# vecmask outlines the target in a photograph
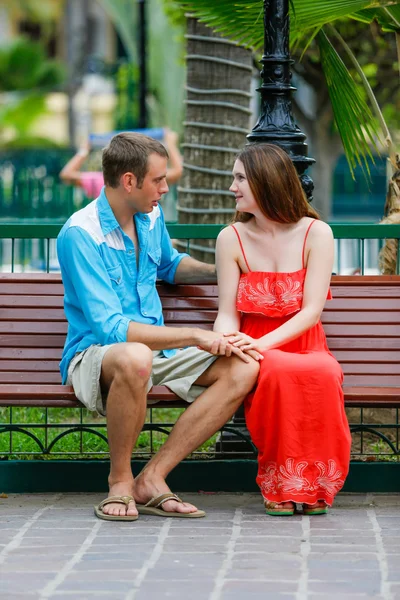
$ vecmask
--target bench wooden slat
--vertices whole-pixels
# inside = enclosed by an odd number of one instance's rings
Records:
[[[346,298],[335,297],[331,300],[327,301],[324,310],[325,314],[334,311],[373,311],[377,310],[381,311],[388,310],[400,310],[400,298],[386,298],[366,297]]]
[[[61,384],[61,377],[57,363],[57,368],[50,372],[42,372],[37,370],[20,372],[10,371],[0,371],[0,384]],[[359,374],[345,375],[344,386],[372,387],[400,387],[400,373],[398,374]]]
[[[371,324],[377,325],[382,323],[392,327],[397,326],[396,331],[400,331],[400,311],[369,311],[333,312],[323,312],[322,319],[323,324],[338,325],[345,325],[350,324],[354,326],[358,325]],[[0,321],[12,322],[25,321],[33,322],[43,320],[43,308],[46,308],[46,322],[66,321],[63,308],[43,307],[31,308],[19,307],[17,308],[0,308]],[[165,310],[164,313],[165,322],[184,323],[214,323],[217,315],[217,311],[205,310],[196,310],[192,308],[191,310]]]
[[[324,327],[325,332],[328,337],[363,337],[371,339],[375,337],[380,339],[384,336],[400,338],[400,326],[396,325],[368,325],[368,328],[361,324],[357,325],[345,324],[326,324]],[[19,321],[13,322],[0,320],[0,334],[6,333],[21,334],[25,333],[38,334],[43,334],[47,333],[56,334],[67,334],[67,326],[66,322],[57,321],[49,322],[44,321],[40,322],[36,321]],[[212,322],[205,323],[187,322],[185,326],[201,327],[208,329],[212,329]],[[180,326],[175,322],[172,323],[167,321],[165,323],[170,326]]]
[[[380,338],[384,336],[400,338],[400,325],[370,324],[358,324],[354,325],[350,324],[337,324],[328,323],[323,327],[327,337],[363,337],[371,339],[376,337]]]
[[[400,350],[396,351],[356,351],[351,351],[339,350],[332,353],[341,364],[348,362],[371,363],[383,363],[381,362],[389,363],[400,364]]]
[[[59,359],[51,360],[8,360],[0,359],[0,371],[31,372],[35,371],[48,372],[52,372],[56,371],[59,372]]]
[[[400,311],[377,311],[350,311],[346,312],[342,311],[328,311],[323,313],[321,320],[323,324],[369,324],[387,324],[400,325]]]
[[[67,325],[66,321],[62,322],[48,322],[44,321],[40,322],[36,321],[30,322],[24,322],[22,321],[18,322],[0,321],[0,334],[5,333],[25,333],[40,334],[47,333],[62,334],[66,335],[67,331]]]
[[[31,372],[35,371],[50,372],[59,371],[59,358],[55,357],[54,360],[46,360],[0,359],[0,371]],[[350,362],[341,364],[343,372],[347,374],[361,374],[365,373],[376,374],[391,374],[395,368],[392,363],[367,363],[361,364],[357,362]]]
[[[44,316],[44,312],[43,308],[0,308],[0,320],[3,321],[43,321]],[[65,321],[65,315],[63,309],[46,308],[46,322],[61,321]]]
[[[53,335],[49,334],[41,335],[18,334],[14,335],[10,334],[0,334],[0,347],[31,347],[33,348],[38,347],[59,348],[63,348],[65,337],[64,335]]]
[[[14,384],[5,384],[0,387],[0,406],[7,406],[6,402],[10,398],[27,402],[32,401],[43,402],[57,400],[64,400],[73,402],[77,405],[80,405],[74,394],[72,386],[62,385],[49,385],[21,384],[18,383]],[[165,386],[153,386],[148,395],[148,399],[152,402],[169,401],[180,402],[184,407],[188,404],[180,399],[180,398]],[[153,408],[153,403],[148,406]],[[60,406],[57,403],[53,406]]]
[[[400,298],[336,298],[327,302],[324,310],[324,314],[330,314],[339,311],[349,312],[350,311],[380,312],[389,311],[400,311]],[[0,293],[0,308],[10,308],[14,307],[29,308],[46,307],[63,309],[63,295],[57,295],[53,296],[47,295],[17,295],[11,294],[7,295]],[[211,298],[203,297],[186,297],[163,296],[163,306],[164,310],[193,310],[194,307],[197,310],[207,309],[216,310],[218,306],[218,299],[215,297]],[[43,291],[43,284],[41,287]]]
[[[0,294],[0,308],[12,308],[10,307],[31,308],[43,307],[50,308],[63,308],[63,296],[46,296],[16,295],[8,295]],[[0,285],[0,292],[1,290],[1,283]]]
[[[345,386],[366,387],[381,387],[400,387],[400,373],[396,374],[345,374],[344,384]]]
[[[16,283],[5,283],[0,280],[0,287],[2,295],[11,295],[20,294],[34,296],[42,296],[44,291],[44,284],[46,292],[49,296],[56,296],[63,297],[64,291],[62,283],[51,283],[47,282],[35,283],[22,283],[24,282]]]
[[[368,363],[350,362],[341,364],[342,369],[345,375],[350,374],[389,374],[396,373],[400,372],[400,369],[398,369],[390,363]]]
[[[6,371],[0,371],[0,384],[61,384],[61,376],[58,368],[52,372],[28,371],[24,372]]]
[[[358,351],[336,350],[332,352],[340,363],[350,362],[371,362],[375,363],[378,362],[395,363],[400,364],[400,350],[374,350]],[[23,360],[28,359],[54,359],[61,360],[62,348],[38,348],[0,348],[0,359],[19,359]]]
[[[382,350],[399,349],[399,339],[395,337],[391,338],[387,337],[375,338],[340,337],[327,337],[328,345],[331,351],[341,349],[364,350]]]
[[[0,348],[7,347],[13,348],[17,347],[36,348],[40,347],[51,348],[63,348],[65,340],[65,336],[60,334],[52,334],[48,333],[42,334],[0,334]],[[391,338],[387,337],[375,338],[371,339],[367,338],[337,337],[327,337],[328,345],[331,350],[340,349],[367,350],[372,349],[376,350],[380,349],[384,350],[399,349],[399,340],[395,337]]]

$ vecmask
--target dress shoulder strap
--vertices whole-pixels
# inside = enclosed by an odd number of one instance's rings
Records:
[[[309,232],[311,227],[314,223],[316,220],[317,219],[313,219],[309,225],[306,232],[303,244],[302,255],[302,267],[304,270],[305,266],[304,257],[306,243]]]
[[[238,239],[242,253],[244,260],[249,272],[251,272],[244,250],[243,246],[239,233],[234,225],[231,225],[231,226],[234,230]]]

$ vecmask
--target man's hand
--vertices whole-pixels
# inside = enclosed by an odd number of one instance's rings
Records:
[[[246,363],[249,363],[251,358],[258,361],[264,359],[261,353],[251,349],[245,353],[240,347],[235,346],[221,333],[201,330],[199,335],[198,346],[202,349],[214,355],[225,356],[229,357],[230,356],[235,355]]]

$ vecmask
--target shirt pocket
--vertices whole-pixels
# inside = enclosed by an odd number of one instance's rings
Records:
[[[161,262],[161,248],[156,249],[152,249],[148,250],[147,255],[148,259],[147,263],[146,276],[147,281],[150,282],[155,281],[157,277],[157,270]]]
[[[114,290],[120,298],[123,298],[125,293],[125,288],[122,275],[122,269],[121,264],[110,268],[107,268],[107,272],[109,276],[112,286]]]

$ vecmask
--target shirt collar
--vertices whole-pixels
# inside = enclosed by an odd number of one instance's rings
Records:
[[[120,227],[118,222],[116,219],[107,199],[105,192],[105,186],[103,186],[101,193],[97,200],[97,205],[100,222],[102,230],[105,235]]]
[[[99,217],[102,230],[105,236],[106,235],[117,228],[121,228],[110,206],[105,193],[105,186],[103,186],[101,193],[97,200],[97,204]],[[151,225],[150,224],[150,218],[148,214],[144,213],[136,213],[134,219],[135,217],[136,222],[140,222],[147,226]]]

